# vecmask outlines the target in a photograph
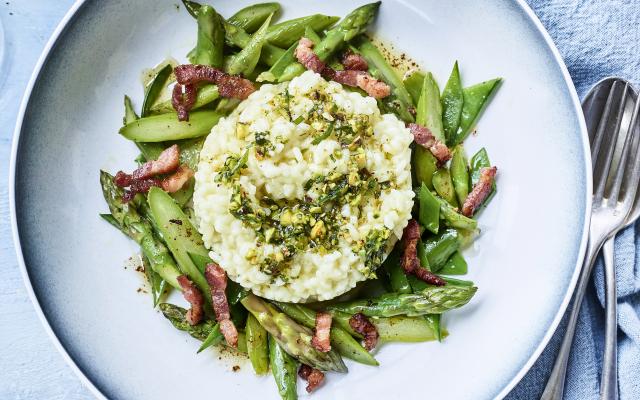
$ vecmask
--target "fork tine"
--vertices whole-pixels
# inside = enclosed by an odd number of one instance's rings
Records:
[[[612,135],[607,136],[612,111],[616,97],[615,92],[618,86],[618,80],[611,87],[605,108],[599,123],[592,148],[593,171],[594,185],[594,205],[600,204],[603,198],[611,167],[612,161],[614,155],[620,129],[620,123],[622,118],[628,90],[628,83],[624,86],[622,98],[620,102],[616,118],[616,126]]]
[[[610,201],[614,202],[618,200],[620,189],[623,184],[625,189],[623,199],[626,206],[630,208],[635,195],[640,177],[640,158],[638,152],[638,146],[640,143],[640,139],[637,134],[637,121],[640,110],[640,100],[636,99],[633,113],[629,125],[627,136],[625,143],[625,150],[622,155],[623,159],[621,161],[617,171],[611,194],[609,197]],[[629,163],[626,162],[628,157],[632,158]],[[629,149],[626,148],[629,141]]]

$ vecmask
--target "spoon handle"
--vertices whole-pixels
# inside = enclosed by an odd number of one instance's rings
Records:
[[[584,262],[574,294],[573,305],[569,315],[566,330],[550,376],[541,397],[541,400],[563,400],[565,379],[568,362],[569,357],[577,323],[579,313],[585,293],[590,281],[590,277],[597,254],[602,245],[604,238],[599,238],[590,237]]]
[[[603,247],[605,283],[605,342],[600,393],[600,400],[618,400],[617,371],[617,307],[616,276],[614,252],[614,238],[612,237],[606,241]]]

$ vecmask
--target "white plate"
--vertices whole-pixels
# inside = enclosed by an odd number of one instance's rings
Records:
[[[568,303],[585,245],[591,187],[587,137],[576,93],[561,59],[543,28],[524,2],[488,0],[482,2],[385,0],[374,28],[376,34],[412,56],[443,85],[455,59],[459,60],[465,86],[500,75],[505,81],[479,123],[478,135],[466,141],[469,154],[484,145],[499,170],[499,192],[480,220],[482,235],[468,255],[471,277],[480,288],[471,304],[445,317],[450,336],[442,343],[384,345],[376,355],[382,366],[375,368],[349,363],[349,375],[329,375],[327,384],[312,397],[316,399],[387,398],[431,398],[480,399],[503,397],[529,369],[549,339]],[[135,292],[143,284],[136,272],[121,266],[137,247],[96,215],[106,209],[98,183],[98,170],[131,169],[137,149],[117,134],[122,118],[122,95],[129,94],[139,106],[141,100],[140,71],[170,56],[182,59],[195,42],[196,24],[173,0],[79,1],[64,20],[47,47],[29,87],[19,116],[13,152],[11,193],[14,233],[27,284],[45,325],[67,359],[96,395],[120,399],[188,398],[195,396],[278,399],[272,377],[255,378],[245,362],[238,373],[230,372],[235,360],[219,359],[213,352],[196,355],[197,341],[174,329],[151,305],[149,296]],[[363,2],[333,0],[320,2],[283,0],[284,18],[317,12],[342,16]],[[217,10],[227,16],[249,1],[216,1]]]

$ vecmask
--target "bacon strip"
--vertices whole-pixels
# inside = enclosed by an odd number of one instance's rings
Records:
[[[150,178],[156,175],[169,173],[175,170],[179,165],[179,157],[180,151],[178,145],[174,144],[160,153],[157,160],[151,160],[146,162],[132,173],[132,179],[137,180]]]
[[[388,96],[392,89],[384,82],[374,78],[366,72],[361,70],[347,69],[341,71],[337,71],[326,65],[313,51],[313,42],[307,38],[300,39],[295,51],[295,55],[298,61],[306,68],[321,75],[326,78],[348,86],[358,87],[362,89],[374,98],[382,98]]]
[[[244,99],[254,92],[255,88],[252,82],[239,76],[234,75],[230,75],[220,70],[210,66],[204,65],[199,65],[185,64],[177,66],[174,70],[177,82],[182,85],[194,85],[203,82],[213,83],[218,85],[219,92],[222,97],[231,97],[240,99]]]
[[[169,193],[173,193],[181,189],[184,185],[190,178],[194,176],[194,171],[186,165],[181,165],[173,174],[165,178],[161,183],[161,188],[165,191]]]
[[[368,63],[365,58],[358,54],[350,50],[346,50],[342,55],[341,60],[341,64],[344,66],[345,70],[349,70],[368,71]]]
[[[230,314],[229,307],[225,291],[227,284],[227,277],[225,272],[220,266],[215,263],[211,263],[206,266],[205,273],[206,279],[210,286],[213,306],[217,321],[220,323],[220,329],[229,346],[237,347],[238,341],[238,333],[236,328],[230,318]]]
[[[151,187],[160,187],[162,183],[156,178],[147,178],[149,179],[136,180],[132,180],[128,188],[125,192],[122,199],[124,203],[131,201],[139,193],[147,193]]]
[[[408,126],[414,137],[415,142],[425,148],[430,150],[440,163],[444,163],[450,159],[452,155],[446,144],[435,138],[432,132],[428,128],[411,122]]]
[[[196,325],[202,320],[204,313],[203,304],[204,306],[204,298],[201,292],[189,278],[184,275],[177,276],[177,279],[179,284],[183,290],[183,295],[186,301],[188,301],[191,305],[191,309],[186,314],[186,320],[191,325]]]
[[[172,94],[172,105],[177,112],[179,121],[189,121],[189,112],[195,104],[197,97],[197,92],[195,86],[190,84],[184,85],[179,84],[175,84]]]
[[[323,312],[317,312],[315,320],[315,332],[311,342],[316,349],[321,352],[328,352],[331,350],[330,337],[330,331],[332,322],[332,318],[331,314]]]
[[[376,347],[379,336],[376,327],[369,320],[365,315],[361,313],[357,313],[352,316],[349,320],[349,325],[357,332],[364,336],[364,346],[366,350],[370,351]]]
[[[446,281],[421,266],[417,254],[417,247],[420,237],[420,228],[418,222],[412,218],[404,229],[402,238],[404,249],[401,261],[401,266],[407,275],[412,274],[422,281],[433,285],[442,286],[446,285]]]
[[[306,390],[309,393],[313,392],[316,388],[322,384],[324,380],[324,375],[321,371],[304,364],[302,364],[298,372],[298,374],[300,377],[308,382]]]
[[[489,168],[482,168],[480,172],[480,176],[478,181],[466,198],[462,207],[462,214],[468,217],[471,217],[477,208],[478,208],[491,192],[497,171],[497,167],[494,166]]]

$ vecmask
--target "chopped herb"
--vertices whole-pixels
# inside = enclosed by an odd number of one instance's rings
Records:
[[[329,124],[323,133],[315,138],[312,142],[313,145],[317,145],[325,139],[329,137],[333,131],[334,126],[334,122],[333,121],[329,123]]]
[[[239,173],[241,169],[245,167],[249,156],[250,145],[245,151],[242,156],[234,155],[229,155],[226,159],[224,164],[222,168],[219,172],[217,178],[216,176],[216,181],[229,182]]]

